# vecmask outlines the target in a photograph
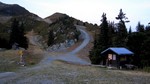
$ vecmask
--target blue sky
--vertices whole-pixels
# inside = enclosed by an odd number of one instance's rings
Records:
[[[51,15],[56,12],[65,13],[69,15],[70,16],[74,17],[83,21],[87,21],[91,23],[95,23],[99,25],[101,23],[100,21],[102,13],[105,12],[107,15],[107,19],[111,21],[115,21],[116,23],[119,22],[115,20],[115,18],[118,14],[120,9],[122,8],[124,13],[126,13],[126,15],[129,19],[130,21],[131,22],[126,24],[128,28],[130,25],[134,31],[135,29],[135,28],[139,20],[142,24],[147,25],[150,21],[150,0],[0,0],[2,2],[10,4],[18,4],[24,7],[31,12],[36,14],[41,17],[44,18]]]

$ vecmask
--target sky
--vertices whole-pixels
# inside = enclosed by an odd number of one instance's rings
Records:
[[[83,21],[87,21],[87,22],[95,24],[95,23],[99,25],[102,22],[100,22],[103,12],[106,13],[107,19],[107,20],[112,21],[116,22],[115,23],[119,22],[114,18],[119,14],[119,10],[122,9],[125,14],[126,12],[126,17],[128,17],[130,21],[129,23],[126,23],[127,28],[131,27],[134,31],[137,24],[139,21],[146,26],[150,21],[150,0],[0,0],[1,2],[9,4],[18,4],[23,7],[30,11],[30,12],[34,13],[43,18],[47,17],[55,13],[56,12],[64,13],[68,15]]]

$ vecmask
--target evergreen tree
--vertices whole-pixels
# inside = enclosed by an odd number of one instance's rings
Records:
[[[19,35],[21,36],[17,37],[21,40],[18,40],[18,42],[21,48],[22,47],[26,49],[28,48],[28,41],[26,37],[23,35],[25,35],[24,30],[24,24],[22,22],[21,25],[19,27]]]
[[[142,67],[150,67],[150,46],[149,48],[150,44],[150,37],[147,37],[146,41],[145,39],[143,45],[142,49],[143,47],[142,52],[140,58],[141,56],[141,61],[142,65],[141,63]]]
[[[114,32],[116,32],[116,28],[114,22],[109,22],[108,25],[108,39],[109,37],[108,42],[109,46],[115,46],[113,45],[114,43],[113,39],[114,39],[116,33]]]
[[[149,53],[150,49],[149,47],[150,45],[150,32],[148,27],[148,25],[145,29],[143,24],[142,26],[139,21],[138,24],[136,28],[137,28],[137,32],[131,32],[128,37],[127,47],[134,52],[133,60],[133,64],[139,67],[139,68],[148,67],[150,66],[150,56],[149,58],[150,52]]]
[[[116,18],[118,21],[119,19],[119,22],[117,28],[118,26],[117,31],[118,32],[116,42],[116,46],[126,46],[126,41],[127,37],[126,39],[127,35],[127,30],[125,24],[126,22],[130,22],[126,19],[128,19],[125,15],[127,14],[123,13],[122,9],[121,8],[119,14]]]
[[[94,40],[94,47],[92,48],[97,48],[97,35],[95,31]]]
[[[105,49],[109,47],[109,42],[108,29],[108,25],[107,18],[105,13],[103,13],[102,18],[101,22],[102,20],[102,22],[100,26],[100,33],[98,37],[97,37],[95,33],[94,46],[93,48],[90,52],[89,58],[90,58],[92,64],[100,64],[100,63],[103,59],[102,55],[101,57],[100,54],[104,49]]]
[[[129,35],[127,45],[130,50],[134,52],[134,55],[133,60],[134,58],[133,64],[138,66],[141,67],[141,59],[142,61],[141,56],[143,56],[143,50],[144,52],[143,46],[144,40],[145,38],[146,40],[145,35],[146,34],[135,32]]]
[[[18,42],[18,38],[19,34],[18,36],[19,28],[19,23],[15,18],[12,23],[11,28],[10,40],[10,44],[11,46],[16,42]]]
[[[105,13],[103,13],[102,18],[101,22],[102,20],[102,22],[100,26],[100,31],[99,42],[100,44],[99,45],[103,46],[102,50],[107,48],[108,46],[108,41],[109,43],[108,39],[109,41],[108,32],[108,25],[107,18]]]
[[[150,32],[150,26],[146,26],[145,30],[148,32],[149,30]]]
[[[144,30],[144,25],[141,25],[141,23],[139,21],[136,27],[137,32],[144,32],[145,28]]]
[[[131,26],[130,25],[129,32],[129,36],[132,32]]]
[[[53,30],[50,30],[48,36],[48,44],[47,42],[48,46],[50,46],[54,44],[54,35]]]
[[[0,48],[9,48],[9,46],[8,42],[5,38],[1,38],[0,36]]]
[[[19,21],[15,19],[14,19],[12,23],[11,28],[10,41],[9,40],[10,46],[11,46],[16,43],[19,44],[18,47],[22,47],[26,49],[28,48],[28,43],[27,38],[23,35],[25,34],[24,31],[24,27],[22,22],[20,26],[19,23]]]

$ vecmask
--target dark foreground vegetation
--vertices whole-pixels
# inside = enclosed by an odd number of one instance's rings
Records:
[[[26,36],[25,38],[24,28],[24,24],[19,22],[17,19],[14,19],[11,25],[10,30],[6,31],[10,34],[7,35],[9,35],[7,39],[7,40],[3,38],[0,38],[0,42],[1,46],[0,47],[3,48],[9,48],[7,49],[12,48],[13,45],[17,47],[22,47],[26,49],[28,48],[28,42]]]
[[[92,64],[100,64],[103,58],[102,57],[100,54],[102,51],[110,47],[125,47],[134,52],[134,56],[132,61],[131,64],[138,66],[140,68],[150,67],[150,33],[150,26],[148,25],[146,26],[142,25],[139,21],[136,27],[136,31],[132,32],[131,27],[130,28],[128,32],[125,23],[129,22],[128,18],[127,18],[125,13],[123,13],[122,9],[121,9],[117,17],[115,18],[119,21],[116,25],[114,22],[111,22],[107,21],[107,18],[105,13],[103,13],[99,31],[95,31],[94,47],[93,48],[90,52],[89,58],[90,58]]]

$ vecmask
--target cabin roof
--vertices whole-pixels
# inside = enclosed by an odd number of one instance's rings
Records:
[[[103,54],[108,51],[112,51],[117,54],[120,55],[131,55],[135,54],[126,48],[122,47],[118,48],[119,47],[111,47],[109,48],[108,48],[100,53]]]

